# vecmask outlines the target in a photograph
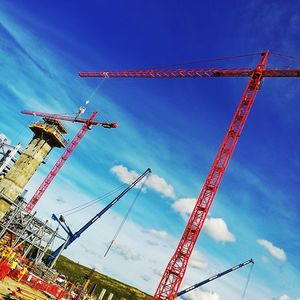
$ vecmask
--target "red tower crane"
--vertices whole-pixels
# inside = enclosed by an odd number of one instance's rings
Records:
[[[186,270],[189,259],[216,193],[241,133],[257,93],[264,77],[300,77],[300,69],[288,69],[284,70],[270,69],[266,69],[267,59],[269,55],[269,51],[261,53],[262,57],[256,68],[215,69],[187,69],[165,70],[140,70],[118,71],[79,72],[80,77],[102,77],[111,78],[115,77],[132,78],[169,78],[222,77],[250,77],[249,81],[239,103],[235,113],[223,140],[208,174],[196,203],[177,247],[164,272],[153,298],[154,300],[175,299]]]
[[[47,176],[37,190],[25,208],[29,212],[31,212],[57,174],[76,147],[87,131],[92,128],[93,125],[101,126],[105,128],[117,128],[117,123],[98,122],[93,120],[97,116],[97,112],[93,112],[89,119],[79,118],[79,113],[76,118],[61,115],[29,111],[24,110],[20,113],[31,115],[49,118],[66,121],[70,121],[74,122],[83,123],[83,125],[57,162],[55,164]]]

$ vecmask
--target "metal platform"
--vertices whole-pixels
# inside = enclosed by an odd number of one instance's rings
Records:
[[[18,199],[11,208],[0,221],[0,239],[5,238],[9,241],[9,246],[19,251],[23,257],[31,260],[36,264],[42,262],[45,255],[53,243],[55,239],[61,239],[64,243],[65,238],[58,234],[58,228],[52,229],[48,224],[48,220],[44,221],[36,217],[34,213],[29,213],[24,209],[26,204],[23,197],[19,197]],[[30,257],[34,251],[35,253],[34,257]]]

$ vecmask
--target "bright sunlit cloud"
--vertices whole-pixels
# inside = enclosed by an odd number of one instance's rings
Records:
[[[275,246],[269,241],[263,239],[259,239],[258,238],[257,243],[265,248],[271,255],[279,260],[284,261],[288,258],[287,257],[284,250],[280,248]]]
[[[174,189],[171,185],[167,183],[165,179],[155,174],[150,174],[146,181],[145,182],[145,187],[157,192],[161,194],[162,196],[167,197],[172,199],[176,198]],[[111,168],[111,172],[115,174],[123,183],[129,184],[136,179],[139,175],[136,171],[132,171],[134,170],[129,171],[128,168],[122,165],[116,165]],[[143,183],[139,183],[136,187],[140,187]]]
[[[203,229],[204,227],[205,232],[215,240],[219,242],[235,242],[236,240],[235,236],[228,230],[228,226],[222,218],[207,218],[205,221],[204,225]]]

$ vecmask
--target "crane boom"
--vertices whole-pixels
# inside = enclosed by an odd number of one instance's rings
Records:
[[[245,266],[251,263],[254,264],[254,262],[252,258],[248,260],[233,267],[223,272],[217,274],[207,279],[185,289],[177,293],[177,297],[181,296],[203,285],[212,281],[225,275],[229,273]]]
[[[73,117],[66,116],[57,114],[53,114],[47,113],[37,112],[26,110],[22,110],[21,113],[24,114],[31,115],[48,118],[66,121],[70,121],[74,122],[83,123],[89,122],[89,125],[97,125],[102,126],[106,128],[115,128],[118,126],[117,123],[114,123],[100,122],[88,119]]]
[[[182,69],[160,70],[140,70],[118,71],[105,71],[79,72],[79,77],[93,77],[116,78],[194,78],[201,77],[199,78],[212,77],[248,77],[252,76],[256,69],[246,68],[236,68],[238,69],[230,68],[224,68],[226,69],[218,68],[206,68],[200,69],[194,68],[196,69]],[[300,69],[291,69],[281,70],[271,69],[267,69],[262,72],[262,77],[300,77]]]
[[[64,227],[61,223],[59,218],[57,218],[53,213],[52,219],[53,219],[59,222],[59,223],[68,234],[69,238],[66,243],[63,244],[59,247],[48,257],[47,262],[47,263],[51,263],[61,252],[61,248],[65,249],[78,238],[79,238],[81,234],[85,231],[96,221],[104,214],[114,205],[127,193],[134,187],[136,186],[138,182],[142,180],[145,176],[151,173],[151,169],[149,167],[147,170],[136,179],[121,193],[115,198],[106,206],[90,220],[76,232],[73,235],[72,233],[68,226]]]

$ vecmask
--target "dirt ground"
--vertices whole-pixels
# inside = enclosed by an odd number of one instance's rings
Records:
[[[16,294],[24,299],[29,300],[35,300],[33,299],[42,300],[49,300],[49,298],[41,292],[33,289],[30,287],[14,280],[8,277],[7,277],[3,280],[5,281],[0,281],[0,297],[4,298],[6,296],[10,293],[8,289],[15,291],[18,286],[22,289],[22,294]]]

